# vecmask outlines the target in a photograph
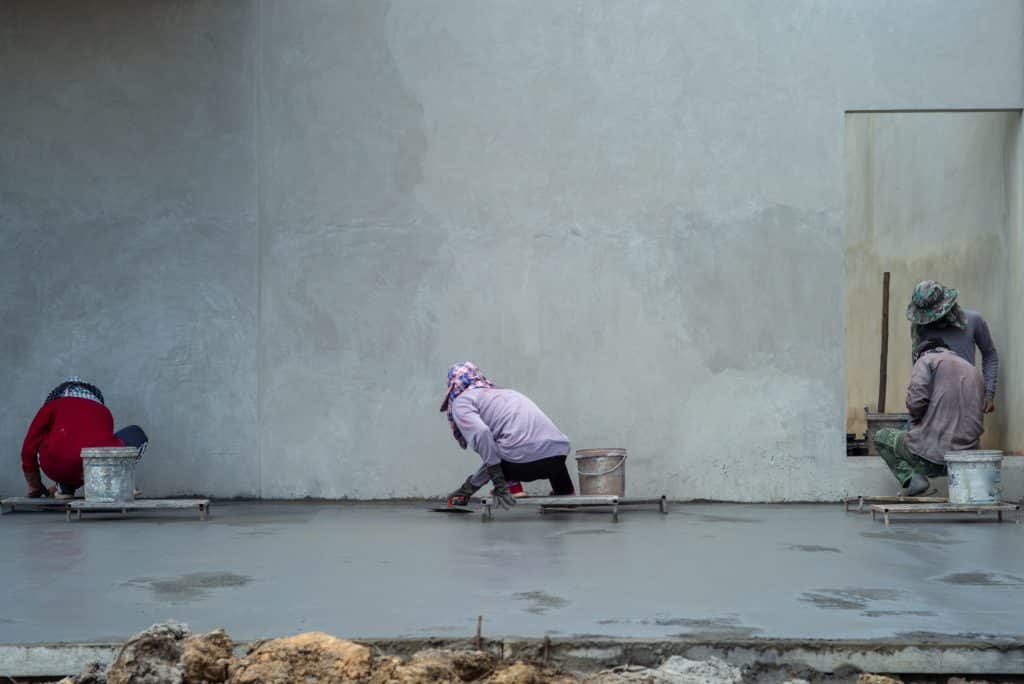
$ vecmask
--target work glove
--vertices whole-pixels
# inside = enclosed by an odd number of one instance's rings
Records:
[[[508,509],[517,504],[515,498],[510,494],[506,480],[500,464],[487,467],[487,470],[493,485],[492,496],[495,504],[499,507],[504,509]]]
[[[464,506],[468,504],[471,496],[480,488],[472,484],[471,478],[467,478],[467,480],[455,491],[447,496],[447,506]]]

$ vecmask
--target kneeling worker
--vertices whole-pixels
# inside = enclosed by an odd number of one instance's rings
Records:
[[[983,430],[983,413],[985,409],[985,383],[980,370],[952,351],[942,339],[931,337],[915,347],[913,371],[907,395],[907,408],[911,417],[909,431],[887,428],[878,430],[873,439],[878,451],[909,496],[918,496],[925,493],[930,485],[928,478],[946,476],[945,454],[949,452],[976,449]]]
[[[21,452],[22,469],[29,490],[28,496],[34,498],[56,494],[57,498],[70,498],[83,483],[83,467],[81,452],[82,448],[132,446],[138,448],[140,457],[148,443],[148,439],[142,429],[133,425],[113,433],[113,416],[104,404],[103,394],[97,387],[74,375],[52,390],[30,425]],[[39,468],[58,485],[53,489],[44,488]]]
[[[565,463],[570,449],[569,440],[529,398],[513,390],[498,388],[485,377],[472,362],[452,365],[448,371],[448,390],[440,411],[446,412],[455,439],[464,450],[470,443],[483,462],[479,469],[467,478],[463,485],[448,496],[448,505],[465,505],[473,494],[489,480],[493,483],[495,504],[507,508],[516,503],[509,490],[508,481],[529,481],[549,479],[553,495],[571,495],[576,492]]]
[[[960,307],[958,303],[958,291],[954,288],[947,288],[934,281],[922,281],[915,286],[910,304],[907,309],[907,317],[912,323],[912,356],[918,344],[928,338],[937,338],[943,340],[951,351],[955,352],[974,366],[977,348],[981,353],[986,395],[984,403],[984,413],[992,413],[995,409],[994,401],[999,363],[997,352],[986,321],[978,312]]]

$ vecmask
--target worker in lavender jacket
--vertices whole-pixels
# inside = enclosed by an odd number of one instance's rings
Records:
[[[957,302],[958,289],[945,287],[935,281],[927,280],[916,284],[906,314],[912,325],[912,349],[916,349],[927,338],[938,338],[945,342],[949,349],[975,366],[975,346],[981,351],[985,393],[983,405],[984,414],[995,411],[994,398],[997,384],[998,364],[998,355],[986,322],[978,312],[961,308]],[[917,356],[914,352],[913,361],[917,362]]]
[[[570,449],[569,440],[529,398],[514,390],[498,388],[481,373],[475,364],[469,361],[449,367],[447,392],[440,410],[446,413],[455,439],[464,450],[470,444],[481,458],[482,464],[460,487],[447,497],[448,505],[465,505],[473,494],[490,480],[493,485],[492,495],[497,506],[507,508],[515,504],[515,499],[509,490],[508,481],[527,482],[542,479],[550,480],[553,495],[572,495],[576,491],[566,466],[566,458]]]

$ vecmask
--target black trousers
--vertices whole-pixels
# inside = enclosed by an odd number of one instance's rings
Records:
[[[115,436],[121,440],[125,445],[135,447],[140,449],[140,457],[143,450],[144,452],[144,446],[148,445],[148,437],[144,431],[137,425],[130,425],[116,432]]]
[[[545,479],[549,480],[554,495],[571,495],[575,493],[575,489],[566,465],[566,455],[550,457],[527,463],[514,463],[506,461],[500,462],[505,479],[523,482],[527,482]]]

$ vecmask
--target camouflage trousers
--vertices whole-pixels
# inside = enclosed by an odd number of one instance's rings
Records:
[[[913,474],[918,473],[928,478],[947,476],[947,470],[945,465],[931,462],[912,453],[906,443],[907,431],[893,428],[882,428],[875,433],[874,442],[880,456],[885,462],[902,487],[906,487]]]

